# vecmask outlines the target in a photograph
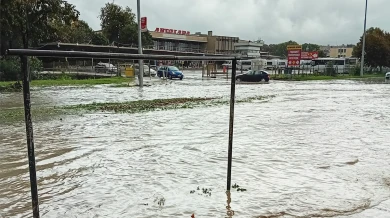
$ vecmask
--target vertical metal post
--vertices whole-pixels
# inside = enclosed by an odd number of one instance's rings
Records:
[[[40,218],[39,211],[38,190],[37,186],[36,169],[35,157],[34,146],[33,127],[32,125],[31,110],[30,87],[29,78],[28,61],[27,56],[22,56],[21,59],[22,68],[23,76],[23,91],[24,105],[25,115],[26,133],[28,153],[29,168],[30,180],[31,192],[32,202],[33,218]]]
[[[143,53],[142,48],[142,42],[141,25],[140,7],[140,0],[137,0],[137,8],[138,26],[138,53],[141,54]],[[139,81],[139,85],[142,89],[143,85],[143,71],[144,73],[143,66],[143,60],[139,60],[139,75],[138,77]]]
[[[231,178],[232,158],[233,136],[233,130],[234,114],[235,94],[235,84],[236,80],[235,78],[236,74],[237,60],[235,59],[233,60],[232,61],[232,67],[231,86],[230,103],[230,107],[229,126],[229,132],[228,151],[228,161],[227,180],[227,191],[230,192],[231,186]]]
[[[150,61],[150,59],[148,63],[149,73],[150,79],[150,81],[152,77],[151,74]]]
[[[361,67],[360,72],[360,76],[363,76],[364,66],[365,49],[366,35],[366,24],[367,12],[367,8],[368,0],[366,0],[365,9],[364,27],[363,40],[362,50]]]

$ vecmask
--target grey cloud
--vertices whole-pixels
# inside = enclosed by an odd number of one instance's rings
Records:
[[[141,10],[142,16],[148,16],[148,27],[153,30],[158,27],[188,30],[192,32],[206,32],[211,29],[217,35],[237,36],[243,39],[254,40],[261,37],[267,43],[275,43],[292,40],[302,43],[307,42],[322,44],[338,44],[357,43],[363,31],[364,8],[365,0],[141,0]],[[367,27],[375,26],[390,31],[390,23],[387,16],[390,5],[390,0],[369,0]],[[81,19],[85,20],[95,29],[100,29],[99,11],[108,0],[67,0],[75,5],[81,13]],[[115,0],[116,5],[129,6],[136,13],[136,0]]]

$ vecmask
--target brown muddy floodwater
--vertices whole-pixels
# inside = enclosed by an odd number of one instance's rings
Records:
[[[247,191],[232,190],[230,209],[235,211],[234,217],[336,217],[354,218],[363,217],[390,217],[390,84],[365,84],[357,81],[283,82],[272,81],[264,85],[237,85],[237,98],[261,95],[277,95],[267,102],[241,103],[236,105],[233,156],[232,182]],[[226,217],[226,184],[229,105],[213,107],[162,111],[133,114],[92,113],[81,116],[62,116],[49,120],[34,120],[34,124],[41,217],[190,217],[194,213],[196,217]],[[65,105],[96,102],[112,102],[145,99],[182,97],[228,97],[230,88],[227,80],[200,80],[199,75],[189,74],[185,80],[158,84],[143,89],[100,86],[86,88],[54,87],[34,89],[32,93],[33,106]],[[24,122],[0,125],[0,217],[31,217],[31,203]],[[0,110],[22,106],[21,93],[0,94]]]

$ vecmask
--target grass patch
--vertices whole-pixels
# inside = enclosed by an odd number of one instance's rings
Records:
[[[64,109],[83,110],[90,111],[98,111],[119,112],[132,113],[152,111],[159,110],[178,109],[183,108],[193,108],[199,106],[214,106],[218,105],[229,104],[230,100],[229,99],[213,98],[175,98],[171,99],[166,99],[144,100],[116,103],[100,103],[84,104],[69,106],[64,107]],[[257,97],[252,97],[236,100],[236,103],[252,102],[256,100],[263,100],[270,97],[275,97],[273,96],[255,96]]]
[[[0,82],[0,92],[18,92],[22,91],[22,85],[21,83],[13,82],[14,83],[2,84]]]
[[[90,85],[111,84],[116,84],[127,83],[131,82],[135,79],[130,78],[118,77],[110,77],[110,78],[88,79],[84,79],[80,80],[68,78],[69,79],[61,79],[39,80],[32,80],[30,84],[32,85],[30,86],[69,86]],[[9,81],[11,82],[6,81],[8,82],[0,82],[0,90],[5,90],[5,88],[15,83],[15,81]]]
[[[71,109],[93,111],[101,111],[122,112],[133,113],[146,111],[161,110],[173,109],[184,108],[189,108],[202,103],[213,100],[215,98],[175,98],[171,99],[166,99],[144,100],[132,101],[128,102],[114,103],[101,103],[83,104],[72,106],[67,106],[63,109]]]
[[[289,75],[284,74],[280,75],[271,75],[271,79],[275,80],[292,81],[305,81],[324,80],[337,80],[356,79],[360,79],[379,78],[384,78],[384,74],[367,74],[362,77],[361,76],[347,75],[328,76],[318,75]]]

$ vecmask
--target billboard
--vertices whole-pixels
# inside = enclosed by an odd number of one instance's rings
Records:
[[[300,66],[301,54],[302,46],[300,45],[288,45],[287,48],[287,54],[288,52],[287,59],[288,60],[287,63],[288,67]]]
[[[319,57],[319,55],[318,51],[312,51],[310,52],[301,52],[301,59],[304,60],[311,60],[315,59]]]
[[[141,30],[142,32],[146,32],[147,30],[147,17],[141,17]]]

